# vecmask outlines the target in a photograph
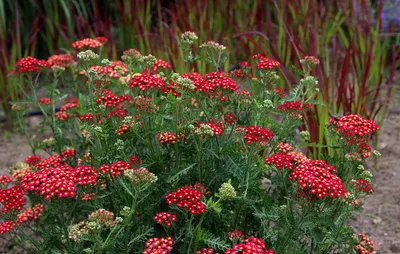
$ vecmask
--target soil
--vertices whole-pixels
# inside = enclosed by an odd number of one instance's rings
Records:
[[[400,89],[397,89],[380,132],[380,139],[379,150],[382,155],[377,162],[376,166],[373,160],[368,163],[367,167],[374,175],[373,180],[375,192],[364,201],[363,209],[360,213],[353,217],[350,223],[356,232],[365,233],[374,240],[377,248],[376,254],[391,253],[400,253],[400,141]],[[0,174],[7,173],[9,167],[31,154],[31,150],[24,136],[20,133],[7,132],[0,124]],[[12,245],[0,239],[0,253],[24,253],[19,250],[15,249]],[[40,117],[32,117],[28,120],[32,130],[36,129],[40,121]]]

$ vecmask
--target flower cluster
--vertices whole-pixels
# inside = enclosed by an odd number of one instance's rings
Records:
[[[20,186],[12,186],[11,188],[5,189],[0,189],[0,202],[3,206],[1,210],[0,208],[0,213],[6,213],[15,209],[16,210],[22,210],[23,206],[25,205],[25,201],[24,196],[26,193],[24,189]]]
[[[176,204],[176,206],[188,209],[191,214],[200,214],[205,212],[205,207],[204,203],[201,202],[202,193],[198,190],[194,189],[190,187],[181,187],[183,188],[178,188],[175,192],[171,192],[165,195],[164,198],[169,205]]]
[[[109,174],[114,177],[118,177],[119,176],[125,171],[131,168],[130,164],[126,162],[122,161],[117,161],[111,164],[105,164],[101,165],[98,169],[98,171],[104,174]]]
[[[102,46],[103,46],[104,43],[100,41],[97,39],[86,38],[81,40],[73,42],[72,44],[72,48],[80,50],[84,49],[93,48],[98,48]]]
[[[41,60],[34,58],[30,56],[27,56],[17,61],[15,65],[17,67],[17,71],[20,73],[32,73],[39,72],[40,70],[40,68],[48,68],[50,67],[47,61],[45,60]]]
[[[266,249],[265,244],[261,239],[253,237],[250,237],[245,240],[240,244],[236,244],[231,248],[225,251],[225,254],[274,254],[274,251]]]
[[[258,143],[262,145],[267,145],[269,142],[273,137],[273,136],[272,132],[268,129],[263,127],[257,126],[248,126],[244,128],[244,133],[245,133],[244,137],[245,141],[247,144]]]
[[[74,59],[72,55],[68,54],[61,54],[59,55],[53,55],[49,57],[47,61],[51,67],[56,66],[66,68],[74,64]]]
[[[32,207],[28,208],[22,212],[17,215],[16,220],[17,224],[20,224],[26,221],[32,220],[36,220],[41,216],[44,209],[44,205],[42,204],[37,204]]]
[[[162,254],[166,254],[170,253],[173,249],[173,246],[174,242],[172,238],[172,237],[161,238],[155,237],[156,238],[151,238],[146,241],[145,246],[145,250],[141,253],[144,254],[155,254],[153,253]]]
[[[4,221],[0,223],[0,235],[1,235],[10,231],[15,227],[15,223],[13,221],[9,220],[8,221]]]
[[[364,254],[373,254],[376,249],[375,244],[369,237],[364,234],[358,234],[358,236],[356,239],[357,243],[354,247],[354,249],[357,253]]]
[[[214,249],[210,248],[203,248],[199,250],[197,250],[195,254],[214,254]]]
[[[50,105],[51,101],[50,98],[44,97],[43,98],[39,98],[38,103],[41,105]]]
[[[306,103],[307,104],[301,104],[301,101],[288,101],[290,102],[285,102],[280,105],[277,109],[280,111],[291,112],[299,112],[299,113],[303,112],[305,108],[311,108],[311,105]]]
[[[7,175],[0,175],[0,184],[7,184],[11,182],[12,182],[13,179]]]
[[[352,184],[356,187],[355,188],[362,192],[366,193],[370,193],[374,192],[374,191],[369,182],[368,182],[364,179],[355,179],[357,180],[352,180]]]
[[[136,183],[155,183],[157,180],[158,179],[156,175],[149,171],[145,168],[141,167],[142,168],[134,169],[129,169],[124,171],[124,176],[126,176],[131,182]]]
[[[52,197],[63,198],[74,197],[76,194],[76,189],[74,176],[69,172],[72,169],[68,166],[60,166],[53,168],[45,168],[40,170],[36,172],[30,172],[25,174],[21,181],[21,186],[25,189],[36,193],[42,196],[47,200],[51,199]]]
[[[88,215],[88,221],[91,222],[95,222],[99,225],[106,228],[111,228],[115,226],[117,222],[116,221],[114,218],[114,213],[108,211],[104,209],[97,209],[99,210],[95,211]]]
[[[242,231],[238,230],[234,230],[227,233],[227,234],[230,240],[234,241],[239,240],[244,240],[245,236]]]
[[[136,87],[140,89],[138,90],[145,91],[149,89],[162,88],[165,86],[164,81],[155,75],[149,75],[145,73],[143,74],[137,75],[133,77],[130,81],[128,85],[131,89]]]
[[[174,214],[169,213],[165,212],[161,212],[161,213],[156,214],[153,218],[158,224],[163,225],[166,227],[169,227],[173,225],[171,224],[177,220],[177,216]]]
[[[347,192],[340,178],[335,175],[336,169],[332,166],[321,160],[309,160],[302,163],[293,168],[292,172],[289,176],[289,180],[295,179],[303,191],[309,191],[309,193],[319,199],[324,198],[322,197],[340,198]]]
[[[271,69],[280,65],[281,64],[277,61],[272,60],[262,56],[258,58],[258,63],[256,64],[256,68],[257,70],[266,69]]]
[[[331,118],[330,122],[336,126],[338,132],[347,137],[352,136],[365,136],[370,134],[374,132],[379,129],[376,123],[372,120],[366,120],[364,119],[360,116],[356,114],[350,114],[352,115],[347,115],[342,117],[338,120]]]
[[[284,167],[291,170],[294,165],[294,164],[290,162],[293,160],[293,157],[287,154],[283,153],[277,153],[275,154],[274,154],[269,157],[264,158],[265,163],[269,165],[272,164],[274,164],[276,168],[281,169]]]

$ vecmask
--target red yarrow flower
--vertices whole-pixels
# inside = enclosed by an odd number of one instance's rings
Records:
[[[355,188],[362,192],[367,193],[373,193],[374,191],[371,185],[364,179],[355,179],[357,180],[352,180],[352,184],[356,187]]]
[[[65,198],[74,197],[76,194],[75,178],[71,171],[72,168],[68,166],[60,166],[56,168],[45,168],[40,170],[36,172],[29,172],[25,174],[21,181],[21,186],[28,191],[34,192],[44,197],[44,199],[48,200],[54,197],[61,198]]]
[[[277,109],[281,111],[290,112],[304,112],[304,109],[307,108],[311,108],[311,105],[306,103],[306,104],[301,105],[301,101],[292,101],[290,102],[285,102],[280,105]]]
[[[39,72],[40,70],[40,68],[48,68],[50,67],[46,60],[41,60],[34,58],[30,56],[28,56],[21,59],[16,62],[17,71],[20,73],[32,73]]]
[[[190,187],[181,187],[183,188],[178,188],[175,192],[171,192],[165,195],[164,198],[169,205],[175,204],[176,206],[188,209],[191,214],[200,214],[205,212],[205,205],[200,201],[202,196],[203,196],[201,192]]]
[[[2,174],[4,175],[0,175],[0,184],[7,184],[11,182],[12,182],[12,178],[7,175]]]
[[[53,55],[49,57],[47,61],[51,67],[54,66],[59,66],[65,68],[69,67],[70,66],[74,63],[74,59],[72,55],[68,54],[63,54],[59,55]]]
[[[375,243],[367,236],[364,234],[358,234],[358,236],[356,239],[357,243],[354,247],[354,248],[357,253],[366,254],[371,254],[375,251],[376,251]]]
[[[17,224],[21,224],[26,221],[32,220],[36,220],[41,216],[44,209],[44,205],[42,204],[37,204],[32,207],[28,208],[22,212],[17,215],[16,220]]]
[[[38,101],[39,104],[44,105],[50,105],[51,101],[50,98],[43,97],[45,98],[40,98]]]
[[[144,91],[150,89],[158,88],[160,89],[164,87],[164,81],[157,76],[155,75],[141,74],[133,77],[130,81],[128,85],[131,89],[136,87],[140,89],[138,90]]]
[[[363,119],[360,115],[354,114],[350,114],[352,115],[347,115],[342,117],[338,120],[333,119],[329,120],[337,127],[337,131],[345,136],[365,136],[370,134],[378,130],[379,128],[375,121],[371,120],[367,120]]]
[[[72,48],[81,50],[82,49],[88,49],[88,48],[92,49],[101,47],[103,44],[103,43],[96,39],[86,38],[85,39],[77,41],[76,41],[72,44]]]
[[[294,164],[290,162],[293,160],[293,157],[284,153],[276,153],[278,154],[274,154],[269,157],[264,158],[265,163],[269,165],[274,164],[276,168],[281,169],[284,167],[291,170],[294,165]]]
[[[256,64],[256,68],[257,70],[266,69],[271,69],[280,65],[281,64],[277,61],[272,60],[265,57],[259,57],[258,59],[258,63]]]
[[[161,212],[161,213],[156,214],[153,218],[158,224],[163,225],[166,227],[169,227],[173,225],[171,224],[177,220],[177,216],[174,214],[169,213],[165,212]]]
[[[274,252],[275,251],[266,249],[265,246],[264,242],[260,239],[252,237],[245,240],[240,244],[236,244],[231,248],[225,251],[225,254],[253,254],[274,254]]]
[[[108,172],[111,176],[116,177],[120,176],[125,170],[131,169],[130,163],[122,161],[118,161],[111,164],[104,164],[99,167],[98,170],[99,171],[104,174],[108,174]]]
[[[197,250],[195,254],[214,254],[214,249],[210,248],[204,248]]]
[[[22,210],[23,206],[25,205],[25,201],[24,196],[26,193],[25,189],[21,186],[13,186],[13,187],[6,189],[0,189],[0,202],[3,206],[1,210],[0,208],[0,213],[6,213],[13,210]]]
[[[248,126],[243,129],[245,134],[244,137],[245,141],[247,144],[258,143],[262,145],[267,145],[269,142],[273,137],[273,136],[272,132],[268,129],[263,127],[255,126]]]
[[[4,221],[0,223],[0,235],[1,235],[10,231],[15,227],[15,223],[13,221],[9,220],[10,221]]]
[[[310,195],[314,196],[318,199],[325,197],[335,198],[339,198],[343,197],[346,192],[345,188],[340,178],[336,174],[336,169],[332,166],[321,160],[308,160],[296,166],[292,171],[288,178],[290,180],[296,180],[300,187],[304,191],[308,191]]]
[[[234,230],[227,233],[227,234],[230,240],[234,241],[239,240],[244,240],[245,236],[242,231],[238,230]]]
[[[145,246],[145,250],[141,253],[144,254],[167,254],[173,250],[173,246],[174,242],[172,238],[173,237],[167,237],[163,238],[153,237],[155,238],[150,238],[146,241]]]

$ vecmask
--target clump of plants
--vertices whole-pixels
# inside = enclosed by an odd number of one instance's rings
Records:
[[[188,71],[184,73],[175,73],[168,62],[132,49],[124,50],[120,62],[101,58],[101,48],[108,40],[102,37],[81,40],[72,44],[76,54],[53,55],[46,61],[27,56],[16,63],[15,80],[31,87],[33,96],[27,94],[23,101],[14,103],[13,108],[18,114],[17,128],[26,131],[22,117],[30,106],[38,107],[43,114],[42,130],[51,130],[53,136],[44,140],[29,140],[34,154],[10,169],[11,176],[1,175],[0,202],[1,206],[0,236],[32,252],[41,253],[262,253],[372,253],[376,247],[366,235],[355,233],[347,223],[349,218],[362,207],[361,200],[373,192],[370,173],[363,166],[367,159],[378,154],[368,144],[371,135],[379,129],[376,123],[356,115],[333,118],[326,124],[326,133],[333,142],[329,146],[334,152],[320,161],[307,158],[310,134],[299,128],[313,112],[312,104],[318,104],[317,79],[309,74],[320,61],[309,55],[300,62],[304,65],[303,79],[290,92],[275,87],[280,63],[262,55],[254,55],[249,62],[240,62],[240,69],[224,72],[224,64],[229,55],[226,46],[210,41],[193,50],[197,36],[189,31],[181,36],[180,45]],[[193,73],[191,67],[196,60],[209,64],[216,71],[207,73]],[[47,97],[37,98],[36,90],[47,84]],[[45,159],[35,153],[40,149],[49,154]]]

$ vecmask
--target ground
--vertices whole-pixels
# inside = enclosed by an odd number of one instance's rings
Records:
[[[355,216],[350,222],[356,232],[363,232],[370,236],[375,241],[377,248],[377,253],[400,253],[400,166],[400,108],[399,99],[400,94],[397,90],[388,111],[384,123],[381,127],[380,134],[380,143],[378,149],[383,155],[378,161],[376,170],[374,167],[374,161],[370,161],[367,168],[372,171],[374,175],[373,180],[375,190],[374,194],[364,201],[363,211]],[[0,133],[0,174],[8,172],[8,167],[23,159],[32,153],[24,136],[20,133],[13,133],[2,131]],[[6,244],[0,240],[0,253],[19,253]],[[40,119],[36,118],[29,118],[29,124],[33,130],[37,127]]]

